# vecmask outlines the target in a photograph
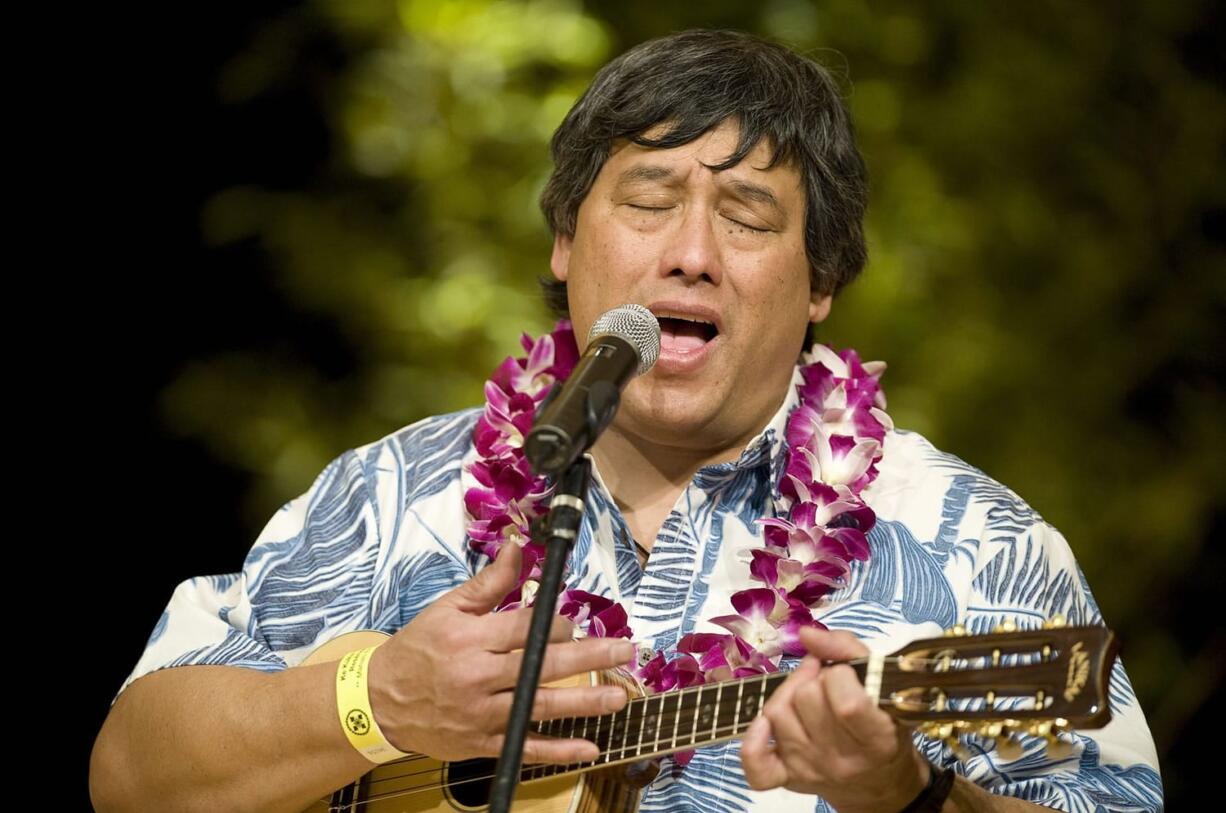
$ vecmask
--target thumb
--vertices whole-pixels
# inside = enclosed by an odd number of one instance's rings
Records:
[[[502,546],[495,560],[470,579],[447,593],[438,600],[437,604],[451,607],[470,614],[486,614],[493,610],[497,605],[519,582],[522,553],[517,543],[509,542]]]

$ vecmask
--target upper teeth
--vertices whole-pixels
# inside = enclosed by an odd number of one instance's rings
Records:
[[[702,324],[714,324],[708,320],[696,317],[667,314],[659,314],[657,318],[665,318]]]

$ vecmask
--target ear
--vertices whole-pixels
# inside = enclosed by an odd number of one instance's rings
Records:
[[[814,293],[809,304],[809,323],[819,323],[826,319],[830,313],[832,302],[832,296]]]
[[[554,241],[550,263],[551,270],[554,277],[561,282],[566,282],[568,277],[570,256],[573,243],[573,237],[557,233],[554,237]]]

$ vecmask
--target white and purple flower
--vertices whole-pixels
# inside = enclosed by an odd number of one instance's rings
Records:
[[[809,609],[803,604],[790,602],[772,588],[754,588],[736,593],[730,599],[737,614],[710,618],[711,623],[724,627],[768,658],[775,659],[783,655],[801,656],[805,651],[799,640],[799,630],[804,627],[824,627],[814,620]]]

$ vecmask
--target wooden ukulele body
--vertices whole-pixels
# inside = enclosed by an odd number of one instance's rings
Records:
[[[335,792],[330,800],[321,800],[307,808],[307,813],[328,813],[332,811],[352,811],[356,813],[463,813],[488,809],[489,779],[494,770],[495,759],[483,759],[449,763],[421,755],[413,755],[404,759],[378,765],[356,782]],[[624,765],[524,782],[516,790],[512,813],[633,813],[638,807],[641,785],[628,782],[627,769]],[[351,651],[379,644],[389,636],[379,632],[361,631],[340,636],[317,649],[303,662],[303,666],[336,661]],[[593,672],[550,684],[556,686],[607,683],[625,684],[613,676]]]

